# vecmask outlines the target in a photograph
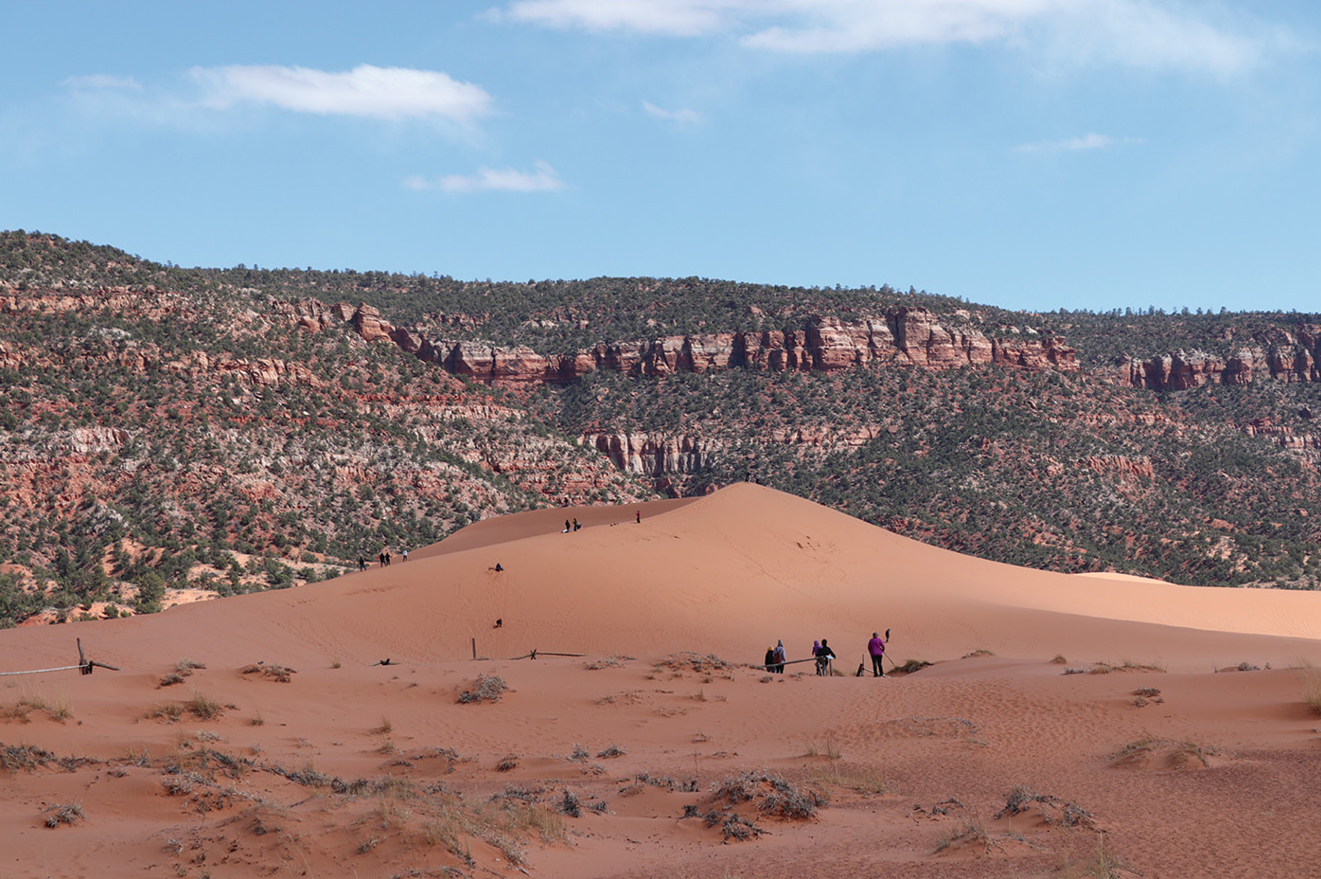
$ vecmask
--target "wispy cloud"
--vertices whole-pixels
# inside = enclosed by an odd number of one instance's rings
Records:
[[[1089,133],[1085,135],[1055,140],[1025,143],[1014,147],[1014,151],[1024,153],[1051,153],[1102,150],[1121,145],[1130,145],[1143,143],[1142,138],[1119,138],[1097,133]]]
[[[835,0],[514,0],[498,19],[555,28],[682,37],[735,36],[745,47],[780,53],[808,54],[877,52],[908,46],[962,44],[1004,47],[1039,55],[1055,64],[1118,66],[1231,76],[1253,68],[1275,51],[1297,44],[1288,31],[1267,26],[1252,16],[1251,5],[1233,8],[1152,0]]]
[[[417,190],[438,190],[458,193],[487,191],[526,192],[550,192],[565,189],[566,185],[552,166],[543,161],[536,161],[532,172],[508,168],[499,169],[482,166],[472,175],[448,175],[435,178],[413,176],[403,180],[406,187]]]
[[[642,105],[644,110],[650,115],[659,119],[684,124],[695,124],[702,121],[702,116],[696,111],[688,109],[667,110],[643,100]]]
[[[455,80],[443,72],[401,68],[382,68],[364,64],[345,72],[332,72],[300,67],[272,66],[232,66],[192,69],[192,76],[204,88],[206,106],[222,108],[245,102],[270,104],[294,112],[396,120],[408,118],[440,118],[465,123],[490,112],[492,99],[480,86]]]
[[[591,31],[621,31],[650,34],[691,37],[724,31],[730,23],[729,15],[747,5],[745,0],[592,0],[515,0],[501,17],[514,21],[561,29],[585,29]]]

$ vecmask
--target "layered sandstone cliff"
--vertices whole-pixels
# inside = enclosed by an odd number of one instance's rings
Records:
[[[1321,382],[1321,327],[1303,324],[1295,333],[1279,330],[1279,339],[1264,347],[1258,345],[1246,346],[1224,357],[1197,351],[1189,353],[1183,351],[1145,359],[1135,358],[1121,361],[1118,366],[1120,380],[1133,386],[1153,390],[1183,390],[1209,384],[1244,385],[1266,378],[1287,382]]]
[[[947,329],[925,307],[896,307],[852,324],[812,317],[801,330],[696,334],[606,343],[567,353],[545,354],[523,345],[503,345],[488,341],[429,339],[416,331],[390,325],[373,306],[326,305],[313,299],[284,307],[303,327],[315,332],[335,322],[348,323],[367,341],[390,340],[400,348],[455,375],[502,386],[568,383],[596,370],[612,370],[632,376],[660,376],[684,372],[700,373],[735,368],[772,371],[829,372],[882,364],[908,364],[937,370],[984,363],[1031,370],[1049,369],[1078,370],[1077,353],[1059,337],[1012,339],[990,338],[974,328]]]

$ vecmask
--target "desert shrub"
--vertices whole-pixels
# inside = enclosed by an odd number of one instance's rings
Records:
[[[614,758],[622,756],[626,754],[624,750],[612,743],[606,748],[597,754],[597,758]]]
[[[935,848],[936,853],[969,843],[974,843],[986,846],[990,845],[989,837],[985,827],[978,821],[972,818],[967,818],[959,827],[944,834],[937,840]]]
[[[45,819],[45,825],[51,829],[62,825],[71,825],[86,818],[84,809],[77,801],[67,803],[55,804],[46,809],[47,815]]]
[[[458,702],[466,704],[473,703],[480,703],[486,701],[497,702],[509,688],[505,681],[500,677],[492,675],[480,675],[470,689],[462,691],[458,698]]]
[[[224,713],[224,706],[215,700],[208,697],[195,690],[191,698],[183,704],[183,708],[190,714],[200,720],[213,720],[222,717]]]
[[[577,818],[581,816],[581,806],[578,795],[569,789],[565,789],[562,801],[560,805],[560,811],[570,817]]]
[[[829,798],[822,792],[800,789],[779,776],[771,773],[759,773],[750,771],[722,783],[717,789],[715,798],[733,804],[743,802],[756,801],[759,811],[791,819],[805,819],[815,816],[817,809],[828,804]]]
[[[278,682],[287,683],[291,681],[291,676],[296,673],[296,670],[276,664],[268,664],[260,662],[241,668],[241,674],[257,674]]]
[[[0,743],[0,769],[12,772],[16,772],[20,770],[31,771],[48,762],[55,759],[55,755],[31,745],[26,744],[7,746]]]

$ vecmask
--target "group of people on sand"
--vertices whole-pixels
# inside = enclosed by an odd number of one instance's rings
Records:
[[[815,660],[816,676],[829,676],[833,674],[833,661],[837,658],[833,649],[828,644],[827,639],[823,638],[813,643],[812,656]],[[885,677],[883,661],[889,634],[889,629],[883,639],[878,632],[874,632],[867,645],[868,653],[871,659],[873,677]],[[766,670],[773,673],[783,674],[785,665],[789,663],[783,641],[779,640],[774,648],[767,648],[764,661]],[[858,676],[863,676],[863,665],[859,665]]]
[[[384,567],[390,565],[392,559],[391,554],[384,550],[378,554],[378,561],[380,566]],[[368,563],[364,557],[360,556],[357,560],[360,572],[367,569]],[[408,560],[409,552],[407,548],[402,549],[402,559],[405,563]]]

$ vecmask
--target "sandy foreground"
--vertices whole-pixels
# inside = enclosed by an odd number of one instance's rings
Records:
[[[756,485],[736,485],[701,499],[533,512],[482,522],[394,564],[295,589],[182,606],[155,616],[0,631],[0,877],[491,876],[594,877],[1083,877],[1294,877],[1316,875],[1321,839],[1314,786],[1321,775],[1321,717],[1307,702],[1321,678],[1321,594],[1199,589],[1122,577],[1070,577],[995,564],[915,543],[828,509]],[[833,677],[816,677],[809,661],[770,675],[759,664],[779,638],[796,661],[824,636],[839,655]],[[890,628],[890,656],[933,663],[911,674],[856,677],[870,635]],[[78,637],[88,657],[123,669],[7,674],[76,664]],[[461,695],[499,690],[499,701],[461,701]],[[562,534],[566,517],[585,527]]]

